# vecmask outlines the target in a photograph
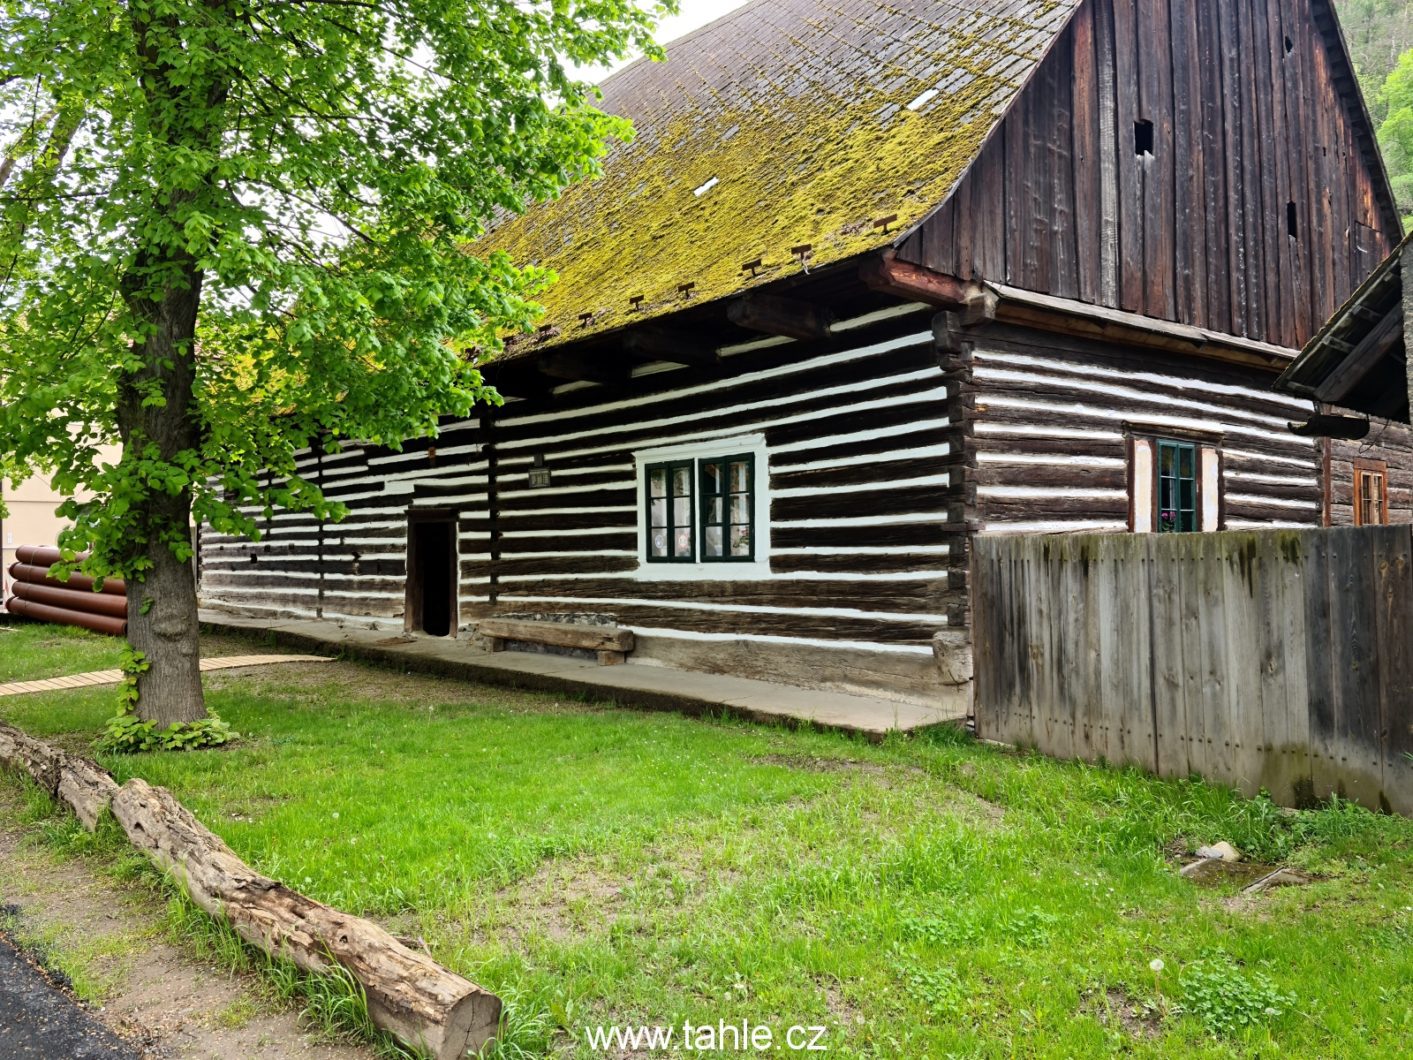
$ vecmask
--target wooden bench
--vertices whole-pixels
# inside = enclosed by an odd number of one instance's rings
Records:
[[[506,651],[508,642],[516,642],[582,650],[596,653],[599,665],[615,665],[625,663],[627,654],[635,648],[635,637],[632,631],[619,627],[504,619],[486,619],[477,623],[477,631],[489,640],[490,651]]]

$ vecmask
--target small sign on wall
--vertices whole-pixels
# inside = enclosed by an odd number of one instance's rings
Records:
[[[549,468],[536,466],[529,469],[528,480],[529,488],[548,488],[551,484],[551,474]]]

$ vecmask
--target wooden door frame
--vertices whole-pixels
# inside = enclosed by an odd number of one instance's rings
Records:
[[[423,602],[422,587],[416,582],[417,560],[416,527],[429,523],[448,523],[451,529],[452,576],[449,581],[449,637],[456,638],[459,633],[459,510],[450,508],[407,509],[404,624],[404,631],[410,633],[422,631],[420,623]]]

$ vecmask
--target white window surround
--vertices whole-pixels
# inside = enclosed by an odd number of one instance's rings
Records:
[[[636,508],[636,550],[638,566],[631,576],[644,581],[724,581],[765,580],[770,578],[770,555],[769,472],[765,435],[757,433],[724,437],[707,441],[642,450],[634,453]],[[670,461],[698,460],[747,454],[754,457],[754,559],[749,562],[711,562],[673,563],[649,562],[647,556],[647,506],[645,466]],[[693,482],[694,498],[693,526],[699,531],[696,494],[699,484],[694,466]]]

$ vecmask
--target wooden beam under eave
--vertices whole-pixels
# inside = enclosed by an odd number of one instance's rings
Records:
[[[747,295],[730,303],[727,309],[728,320],[740,327],[770,335],[806,341],[827,338],[833,317],[829,312],[807,301],[758,293]]]
[[[974,289],[959,279],[898,259],[894,250],[888,250],[879,255],[866,259],[860,267],[861,279],[870,289],[911,301],[918,301],[946,308],[960,308],[966,304]]]
[[[548,352],[537,357],[535,362],[538,373],[549,378],[569,382],[587,381],[603,384],[619,383],[627,380],[629,373],[624,365],[611,363],[603,359],[567,352]]]
[[[721,361],[714,347],[704,344],[694,336],[660,327],[639,327],[628,330],[623,339],[623,350],[631,358],[640,362],[661,361],[688,366],[703,367],[717,367]]]
[[[1402,305],[1395,305],[1378,324],[1368,331],[1360,342],[1353,346],[1343,342],[1344,355],[1315,390],[1315,396],[1322,401],[1340,405],[1346,397],[1363,383],[1366,377],[1383,357],[1391,355],[1392,348],[1402,341],[1403,315]],[[1328,345],[1334,340],[1326,339]]]

